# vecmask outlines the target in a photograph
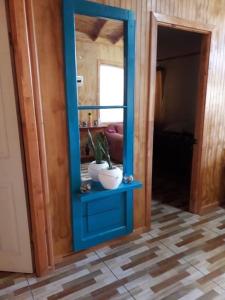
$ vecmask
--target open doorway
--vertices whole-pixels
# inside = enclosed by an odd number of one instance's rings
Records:
[[[146,224],[150,226],[151,214],[151,200],[155,199],[190,211],[194,213],[200,213],[202,208],[201,185],[202,185],[201,174],[202,168],[203,134],[209,60],[212,26],[151,12],[150,43],[150,61],[148,121],[146,179],[146,196],[148,200],[146,210]]]
[[[153,164],[152,195],[153,199],[187,210],[189,209],[189,205],[191,182],[193,147],[196,142],[195,137],[196,116],[198,96],[201,46],[202,42],[202,34],[194,32],[190,32],[172,28],[158,26],[157,51],[156,89],[153,146]]]

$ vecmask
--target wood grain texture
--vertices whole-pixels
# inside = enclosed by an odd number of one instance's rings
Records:
[[[37,109],[35,102],[35,97],[33,87],[33,73],[32,66],[30,62],[30,53],[29,40],[27,28],[28,28],[25,1],[13,1],[15,0],[9,2],[9,12],[11,29],[12,33],[13,51],[14,56],[18,90],[20,113],[21,114],[23,138],[25,154],[29,198],[29,202],[31,221],[31,234],[34,246],[33,251],[36,275],[42,275],[48,271],[49,263],[48,243],[46,234],[47,230],[44,191],[44,186],[42,176],[42,171],[40,149],[39,144],[38,121],[36,117]]]
[[[224,192],[222,186],[224,164],[225,128],[225,107],[224,103],[225,85],[223,81],[225,70],[224,64],[225,54],[224,48],[225,22],[224,0],[156,0],[98,0],[97,2],[120,7],[133,9],[136,13],[137,23],[136,50],[136,89],[135,124],[135,177],[145,183],[146,179],[145,169],[147,153],[153,145],[146,145],[147,130],[147,122],[152,121],[147,119],[147,113],[149,105],[148,101],[149,81],[149,49],[150,11],[180,18],[199,23],[203,23],[215,26],[212,38],[211,52],[209,66],[208,89],[207,89],[205,122],[203,138],[203,151],[201,161],[202,178],[201,183],[202,208],[218,203],[223,200]],[[36,37],[40,74],[40,82],[43,105],[43,110],[47,155],[49,183],[55,256],[60,256],[69,253],[71,248],[70,204],[67,147],[67,137],[65,107],[63,60],[62,25],[61,14],[61,0],[33,0]],[[135,228],[148,224],[146,217],[150,215],[150,200],[149,195],[144,187],[142,190],[135,193],[135,206],[134,210]],[[149,185],[145,188],[150,189]]]
[[[49,186],[49,194],[50,198],[54,249],[54,255],[57,256],[71,251],[72,240],[71,231],[71,222],[70,199],[69,188],[67,136],[65,99],[64,76],[63,51],[63,44],[61,8],[61,1],[48,1],[33,1],[34,24],[34,28],[36,36],[37,50],[37,55],[39,66],[40,85],[43,107],[43,114],[45,133],[47,155]]]
[[[54,268],[53,238],[52,233],[52,226],[50,210],[50,197],[49,192],[48,169],[48,165],[47,161],[46,148],[45,133],[43,121],[43,110],[40,85],[37,52],[36,38],[34,30],[33,7],[32,0],[27,0],[26,11],[30,11],[28,15],[27,14],[28,34],[30,42],[30,52],[32,71],[34,100],[36,112],[37,125],[38,131],[38,139],[40,155],[41,170],[42,174],[43,187],[45,210],[46,235],[48,254],[49,267]]]
[[[223,159],[224,140],[225,140],[224,130],[225,126],[224,117],[224,85],[222,79],[224,75],[225,68],[221,66],[225,56],[223,44],[224,42],[224,30],[225,14],[222,8],[225,4],[224,1],[160,1],[149,1],[149,9],[161,14],[166,14],[172,17],[183,18],[187,20],[186,24],[190,21],[194,21],[198,27],[200,23],[208,25],[208,29],[213,29],[212,41],[209,65],[208,82],[206,101],[206,108],[203,133],[203,149],[201,159],[201,193],[199,194],[201,206],[199,210],[203,210],[208,207],[213,207],[215,203],[221,203],[224,199],[224,189],[222,184],[222,173],[224,168]]]
[[[146,193],[145,198],[149,200],[146,201],[146,208],[147,212],[145,218],[147,227],[151,225],[151,210],[152,188],[152,172],[153,164],[152,160],[153,156],[153,139],[154,125],[154,121],[155,101],[147,101],[147,110],[148,114],[146,118],[147,122],[146,121],[147,133],[146,140],[147,142],[145,146],[146,152],[146,171],[145,182],[146,184],[145,189]],[[157,26],[156,19],[151,11],[150,18],[150,42],[149,46],[152,51],[149,51],[149,75],[148,79],[149,83],[149,99],[155,99],[156,76],[157,58],[157,50],[154,46],[157,42]]]
[[[95,41],[99,39],[97,38],[102,38],[112,44],[116,44],[120,41],[123,36],[124,32],[123,27],[123,22],[119,21],[108,20],[94,17],[84,16],[80,15],[76,15],[75,20],[75,27],[77,32],[83,33],[87,36],[93,41]]]
[[[211,37],[211,32],[208,34],[204,34],[202,37],[202,41],[200,58],[199,75],[199,85],[197,106],[196,115],[196,120],[195,131],[194,135],[198,142],[193,148],[192,172],[191,177],[190,207],[191,212],[200,213],[201,211],[205,211],[208,206],[209,205],[205,206],[204,203],[202,205],[202,199],[201,195],[202,191],[202,185],[201,181],[203,177],[202,174],[202,164],[201,164],[203,149],[203,139],[205,115],[206,97],[207,86],[210,49]],[[212,201],[209,206],[214,207],[216,203]],[[215,202],[218,204],[218,200]]]

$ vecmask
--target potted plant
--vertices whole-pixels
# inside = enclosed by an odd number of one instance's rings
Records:
[[[102,133],[101,132],[98,136],[98,140],[99,146],[103,154],[104,159],[108,162],[108,167],[100,170],[98,174],[99,180],[105,189],[116,189],[121,184],[122,180],[122,172],[120,168],[113,166],[110,157],[108,144],[106,136]]]
[[[96,161],[91,162],[88,167],[88,173],[92,180],[95,181],[99,181],[98,174],[100,170],[105,169],[109,166],[108,165],[107,162],[103,160],[103,154],[102,149],[100,143],[99,137],[100,136],[96,135],[95,140],[95,142],[89,130],[88,131],[88,140],[89,144],[94,156],[95,160]]]

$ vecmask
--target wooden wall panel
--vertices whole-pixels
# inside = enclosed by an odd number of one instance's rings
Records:
[[[222,176],[224,168],[223,159],[224,153],[225,131],[224,106],[225,102],[224,85],[223,80],[225,68],[223,62],[225,58],[224,47],[224,33],[225,11],[221,8],[225,6],[225,1],[205,1],[201,0],[181,1],[171,1],[161,0],[155,2],[155,6],[154,11],[160,13],[178,17],[197,22],[213,25],[215,25],[215,29],[212,36],[212,43],[209,66],[208,88],[207,90],[206,105],[205,124],[203,138],[203,152],[201,166],[201,172],[202,180],[200,200],[201,202],[201,210],[204,210],[221,202],[224,200],[224,190],[222,182]],[[151,10],[153,6],[153,1],[149,1],[149,10]]]
[[[13,0],[8,3],[9,21],[10,25],[9,29],[12,35],[12,55],[14,55],[15,70],[15,74],[17,86],[15,90],[18,92],[18,108],[20,112],[21,128],[23,135],[24,156],[25,162],[30,213],[31,225],[31,235],[33,242],[33,255],[35,267],[35,271],[38,276],[48,272],[49,267],[52,263],[51,247],[49,244],[51,234],[49,231],[50,228],[47,215],[48,206],[46,194],[46,186],[43,181],[45,177],[43,165],[45,161],[44,156],[44,148],[42,136],[43,131],[40,122],[41,114],[39,109],[42,104],[37,91],[37,84],[35,68],[33,58],[31,54],[34,43],[30,48],[30,37],[28,28],[32,17],[32,10],[30,9],[29,18],[26,12],[26,6],[24,0],[17,1]]]
[[[67,131],[65,101],[64,74],[63,51],[63,45],[61,2],[60,0],[44,0],[38,1],[34,0],[33,3],[34,18],[37,43],[37,52],[39,65],[40,83],[41,93],[43,104],[43,115],[45,132],[47,156],[49,184],[49,193],[51,205],[51,212],[53,233],[54,249],[54,255],[57,256],[71,252],[71,229],[69,185],[67,143]]]
[[[137,19],[136,83],[135,130],[135,177],[145,183],[146,148],[146,132],[148,97],[148,87],[149,83],[148,76],[149,46],[149,19],[151,10],[161,13],[203,23],[214,24],[216,28],[212,38],[212,50],[210,58],[210,65],[206,106],[206,124],[204,130],[204,152],[202,162],[202,203],[205,208],[221,201],[223,196],[222,182],[223,162],[225,139],[225,93],[223,80],[225,71],[225,55],[224,50],[225,28],[225,0],[94,0],[97,2],[127,8],[134,9]],[[67,140],[63,68],[63,54],[61,8],[61,0],[33,0],[40,74],[40,80],[44,111],[44,122],[46,139],[51,201],[54,245],[55,256],[67,254],[71,249],[71,238],[70,215],[68,166],[67,149]],[[145,199],[145,187],[141,191],[135,192],[135,227],[145,226],[145,216],[150,199]]]

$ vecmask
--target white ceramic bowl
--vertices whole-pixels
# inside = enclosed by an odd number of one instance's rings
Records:
[[[94,161],[90,163],[88,167],[88,173],[92,180],[95,181],[99,181],[99,179],[98,175],[99,171],[103,169],[107,169],[108,167],[108,163],[105,161],[104,161],[100,164],[96,164],[96,161]]]
[[[105,189],[116,189],[121,184],[122,180],[122,172],[120,168],[116,167],[114,167],[114,168],[110,170],[109,168],[100,170],[98,174],[99,180]]]

